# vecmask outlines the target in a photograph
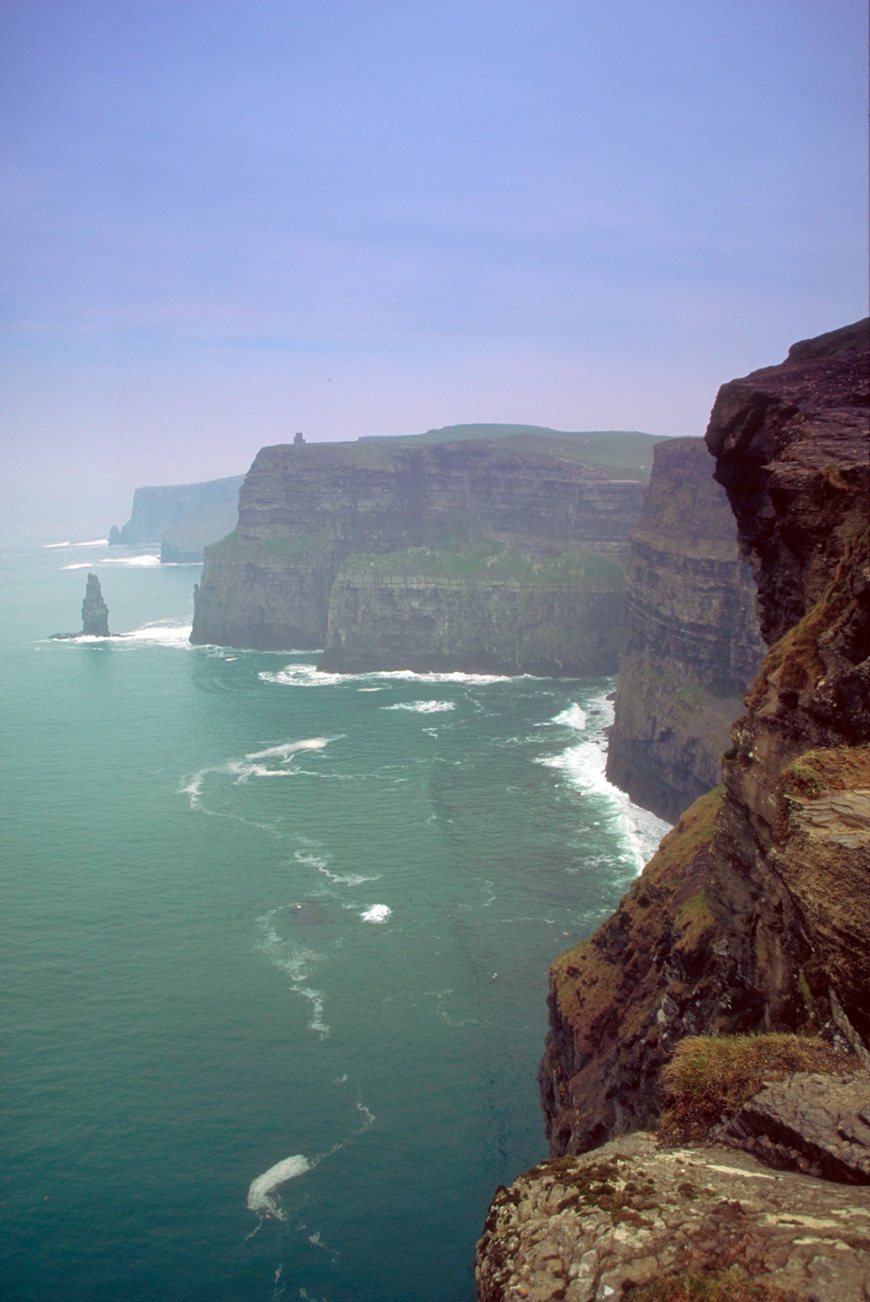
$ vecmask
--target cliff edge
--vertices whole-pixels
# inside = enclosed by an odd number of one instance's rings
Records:
[[[738,524],[739,545],[755,572],[767,651],[724,759],[724,784],[689,807],[606,924],[553,963],[550,976],[550,1028],[539,1078],[552,1158],[496,1194],[478,1251],[478,1296],[486,1302],[518,1297],[571,1302],[698,1297],[833,1302],[863,1295],[870,1275],[870,1212],[865,1198],[818,1180],[790,1187],[722,1147],[667,1150],[649,1136],[618,1137],[656,1127],[667,1097],[666,1077],[686,1048],[767,1046],[781,1033],[798,1033],[797,1046],[829,1044],[844,1053],[834,1078],[794,1075],[752,1097],[713,1139],[752,1150],[770,1165],[868,1184],[870,1177],[870,792],[870,457],[870,322],[865,321],[793,347],[785,362],[722,386],[705,437]],[[850,1165],[836,1164],[851,1145]]]

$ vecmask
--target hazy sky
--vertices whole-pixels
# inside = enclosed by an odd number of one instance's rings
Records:
[[[568,429],[622,428],[700,436],[720,382],[782,359],[790,343],[866,314],[866,8],[864,0],[0,0],[3,190],[2,351],[3,525],[35,519],[41,529],[104,529],[127,518],[133,487],[243,473],[260,445],[287,440],[299,428],[312,440],[406,433],[463,421],[520,421]]]

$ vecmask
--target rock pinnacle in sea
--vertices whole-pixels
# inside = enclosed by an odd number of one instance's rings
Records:
[[[88,573],[86,591],[82,607],[82,635],[101,636],[106,637],[110,636],[108,624],[108,609],[102,595],[99,579],[96,574]]]

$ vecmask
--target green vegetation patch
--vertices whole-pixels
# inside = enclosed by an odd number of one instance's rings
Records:
[[[807,751],[788,766],[781,775],[780,786],[783,793],[811,799],[816,799],[828,791],[870,787],[870,744],[856,747],[842,747]]]
[[[790,1291],[786,1292],[764,1280],[752,1279],[739,1267],[733,1266],[729,1269],[710,1273],[691,1270],[667,1275],[636,1285],[627,1284],[623,1293],[627,1302],[668,1302],[795,1302],[795,1295]]]
[[[412,547],[384,554],[356,553],[348,557],[342,566],[342,574],[349,578],[413,581],[419,579],[515,582],[527,587],[570,586],[592,591],[623,591],[625,587],[624,571],[620,562],[577,548],[553,558],[539,558],[505,547],[495,540],[485,539],[472,545],[450,540],[439,547]]]
[[[733,1035],[688,1037],[679,1043],[670,1062],[662,1072],[668,1095],[668,1101],[659,1132],[664,1143],[676,1144],[705,1139],[724,1118],[731,1116],[766,1083],[779,1080],[795,1072],[838,1073],[849,1070],[857,1065],[855,1060],[819,1040],[781,1033],[762,1035]]]

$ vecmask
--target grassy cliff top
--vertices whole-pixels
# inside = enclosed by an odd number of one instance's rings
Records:
[[[577,461],[603,470],[615,476],[648,480],[652,465],[652,447],[664,439],[660,437],[637,431],[562,431],[533,425],[476,423],[447,426],[411,436],[374,436],[357,440],[361,444],[384,443],[391,445],[434,444],[488,440],[504,443],[513,450],[554,456]]]
[[[449,543],[440,547],[414,547],[383,554],[352,554],[343,562],[342,573],[349,578],[398,579],[402,580],[435,579],[515,581],[527,586],[539,586],[568,584],[589,590],[623,590],[625,584],[623,567],[618,561],[605,558],[579,547],[553,558],[536,558],[515,550],[507,549],[498,541],[486,539],[476,544]]]
[[[447,427],[416,436],[374,436],[346,442],[313,442],[297,447],[288,443],[261,448],[252,468],[253,472],[282,473],[290,464],[296,468],[332,467],[338,469],[395,470],[415,450],[438,456],[464,447],[473,461],[478,462],[489,457],[533,458],[538,462],[569,462],[589,468],[597,478],[648,482],[652,468],[653,447],[663,440],[653,435],[630,431],[561,432],[533,426],[484,424]]]

